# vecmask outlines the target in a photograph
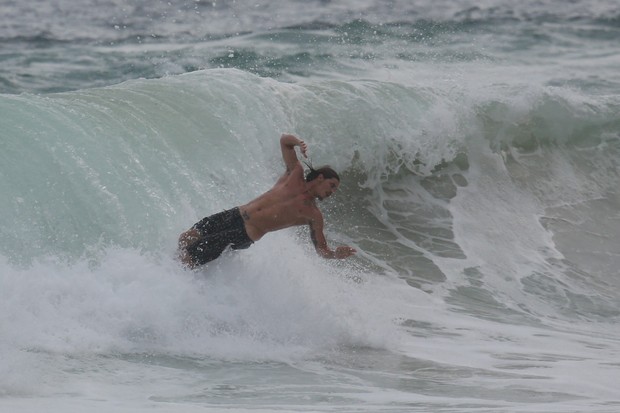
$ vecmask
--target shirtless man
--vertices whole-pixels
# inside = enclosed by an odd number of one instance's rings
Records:
[[[337,173],[329,167],[313,169],[304,177],[304,170],[295,152],[295,147],[299,146],[301,154],[306,157],[307,146],[303,141],[292,135],[282,134],[280,141],[282,156],[286,166],[286,172],[271,189],[257,198],[244,205],[204,218],[182,234],[179,239],[179,256],[184,265],[193,269],[217,258],[229,246],[233,249],[244,249],[270,232],[294,226],[309,225],[311,238],[317,252],[321,257],[342,259],[353,255],[357,250],[347,246],[341,246],[333,250],[329,249],[323,232],[324,224],[323,216],[316,204],[315,199],[323,200],[333,194],[341,183]]]

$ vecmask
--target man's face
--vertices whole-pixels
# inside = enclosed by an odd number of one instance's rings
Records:
[[[336,178],[331,178],[329,179],[322,179],[321,183],[317,187],[317,197],[321,200],[327,198],[333,194],[338,188],[340,183]]]

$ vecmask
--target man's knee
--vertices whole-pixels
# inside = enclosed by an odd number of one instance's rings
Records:
[[[178,241],[178,249],[186,249],[187,247],[200,239],[200,234],[198,230],[194,228],[192,228],[180,234]]]

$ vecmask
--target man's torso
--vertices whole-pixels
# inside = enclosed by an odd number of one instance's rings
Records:
[[[306,185],[303,176],[303,169],[300,164],[291,173],[283,176],[278,181],[270,190],[247,204],[240,207],[241,214],[244,219],[248,236],[254,241],[258,241],[265,233],[293,226],[308,224],[312,218],[319,212],[312,197],[305,193]]]

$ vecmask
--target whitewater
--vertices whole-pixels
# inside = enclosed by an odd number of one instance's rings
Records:
[[[187,412],[617,412],[620,408],[620,212],[620,6],[614,1],[378,1],[102,1],[1,2],[0,8],[0,411]],[[318,205],[324,213],[329,246],[352,245],[359,253],[347,260],[323,260],[316,254],[305,226],[271,233],[244,251],[230,251],[204,269],[186,271],[176,259],[177,236],[203,217],[247,202],[270,188],[284,171],[278,140],[281,133],[293,133],[306,140],[313,165],[329,164],[342,176],[338,192]]]

